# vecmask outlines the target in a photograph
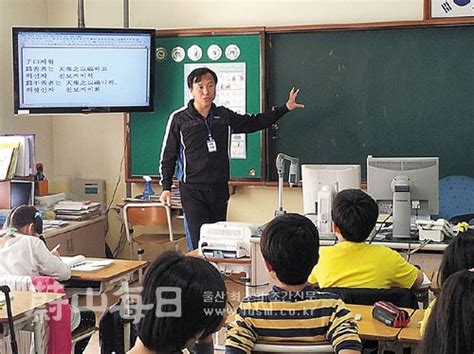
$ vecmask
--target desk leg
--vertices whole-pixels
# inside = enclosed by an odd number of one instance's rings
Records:
[[[48,329],[45,325],[45,313],[46,313],[45,309],[40,309],[36,311],[33,323],[34,342],[35,348],[35,353],[39,354],[43,354],[47,353],[48,347]]]
[[[122,301],[124,312],[125,319],[129,320],[130,312],[130,302],[129,285],[128,280],[124,280],[121,285],[122,289]],[[130,348],[130,340],[131,324],[129,321],[125,321],[123,329],[124,333],[123,339],[124,337],[124,351],[127,352]]]

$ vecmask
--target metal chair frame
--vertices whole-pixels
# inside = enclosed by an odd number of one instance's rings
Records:
[[[148,202],[143,202],[141,203],[126,203],[123,209],[123,217],[126,235],[130,250],[130,257],[133,253],[133,242],[137,243],[138,247],[137,252],[138,259],[142,261],[144,251],[141,245],[141,243],[136,241],[137,237],[147,235],[149,235],[151,239],[148,243],[159,243],[163,242],[163,239],[157,240],[159,242],[153,242],[152,238],[158,234],[147,234],[143,233],[137,236],[133,236],[133,226],[152,226],[167,225],[168,229],[169,242],[174,242],[175,240],[173,230],[171,208],[160,203]],[[142,282],[143,272],[141,269],[139,272],[139,281]]]

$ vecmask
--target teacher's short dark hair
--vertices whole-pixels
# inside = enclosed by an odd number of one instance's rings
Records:
[[[203,67],[195,69],[188,75],[187,81],[188,89],[192,89],[193,84],[196,83],[200,82],[203,76],[207,74],[211,74],[214,79],[214,80],[217,85],[218,79],[216,73],[210,69],[206,67]]]
[[[151,309],[146,309],[138,327],[138,335],[142,342],[149,350],[163,352],[172,352],[179,351],[185,347],[187,341],[200,332],[204,332],[202,337],[206,337],[219,329],[224,317],[227,299],[225,284],[218,270],[208,262],[200,258],[187,256],[177,252],[166,252],[157,258],[146,271],[142,293],[142,299],[144,306],[148,304],[152,305]],[[176,289],[182,293],[180,302],[181,314],[178,318],[176,312],[178,308],[174,300],[178,297]]]

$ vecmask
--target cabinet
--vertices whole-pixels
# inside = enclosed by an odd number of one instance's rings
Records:
[[[85,221],[70,222],[70,224],[60,229],[55,230],[45,231],[44,235],[48,248],[52,249],[54,247],[59,244],[61,245],[58,251],[63,256],[69,256],[81,254],[87,257],[105,257],[105,236],[106,220],[104,216]]]

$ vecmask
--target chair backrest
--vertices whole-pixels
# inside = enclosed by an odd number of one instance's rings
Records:
[[[363,288],[354,288],[332,287],[320,289],[320,291],[333,293],[338,295],[346,304],[372,305],[378,301],[385,301],[390,302],[399,307],[411,308],[418,309],[418,304],[416,294],[412,289],[402,288],[377,289]]]
[[[439,182],[439,196],[440,200],[438,217],[446,219],[453,223],[456,223],[460,221],[468,221],[474,217],[474,178],[465,176],[454,175],[442,178]]]
[[[160,203],[143,202],[143,203],[126,203],[123,210],[123,216],[126,235],[129,243],[133,241],[130,230],[132,226],[150,226],[167,225],[169,232],[171,241],[173,241],[173,233],[171,213],[171,208]]]
[[[124,325],[127,321],[132,323],[133,319],[123,319],[123,302],[120,298],[115,304],[108,308],[106,310],[101,317],[99,324],[99,339],[101,351],[102,354],[115,353],[124,353],[125,344],[131,348],[135,343],[137,335],[137,326],[133,324],[129,327],[128,337],[130,341],[129,343],[125,343],[126,334]]]
[[[33,284],[31,276],[15,275],[8,275],[2,274],[0,277],[0,285],[5,285],[9,286],[11,290],[15,291],[25,291],[36,292],[34,284]]]
[[[318,344],[310,344],[312,345],[304,344],[289,344],[277,343],[273,344],[261,343],[256,343],[253,348],[252,352],[277,353],[334,353],[333,347],[329,344],[322,343]]]

